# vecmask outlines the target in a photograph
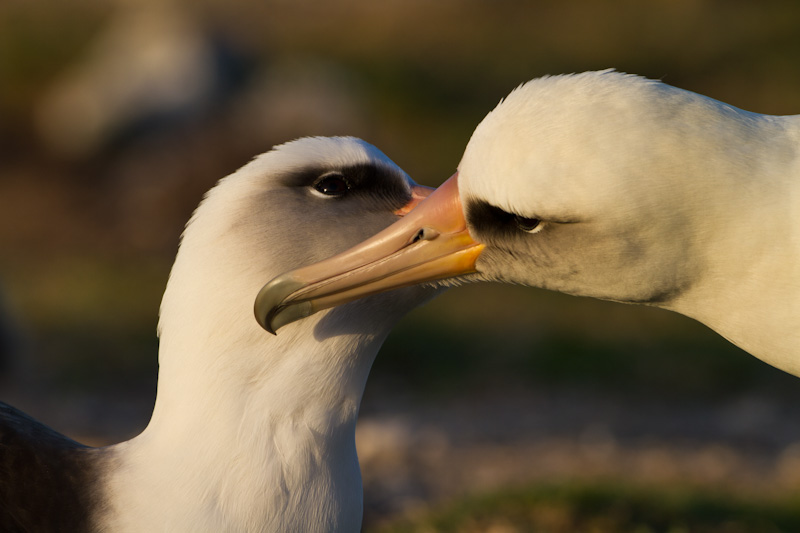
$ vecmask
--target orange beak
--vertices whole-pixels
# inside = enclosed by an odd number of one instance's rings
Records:
[[[255,302],[256,319],[263,328],[274,334],[280,327],[322,310],[337,306],[365,296],[435,280],[454,277],[475,272],[475,263],[484,246],[472,239],[467,230],[458,190],[457,173],[430,194],[428,188],[415,187],[410,203],[394,213],[404,217],[376,235],[349,250],[315,264],[282,274],[265,285],[260,291]]]

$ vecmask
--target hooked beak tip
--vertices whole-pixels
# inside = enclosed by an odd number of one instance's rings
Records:
[[[255,300],[254,307],[255,318],[261,327],[271,334],[276,335],[279,328],[294,321],[309,315],[311,306],[310,302],[303,302],[293,305],[287,305],[286,301],[291,294],[295,292],[306,284],[289,275],[282,275],[275,278],[262,287]]]

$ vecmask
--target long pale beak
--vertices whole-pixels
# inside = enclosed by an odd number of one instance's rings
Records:
[[[260,291],[255,302],[255,315],[260,325],[273,334],[281,327],[319,311],[349,302],[362,297],[394,289],[475,272],[475,261],[485,246],[471,239],[467,230],[458,190],[456,173],[423,201],[416,197],[406,206],[397,211],[403,218],[376,235],[347,251],[315,264],[282,274],[265,285]]]

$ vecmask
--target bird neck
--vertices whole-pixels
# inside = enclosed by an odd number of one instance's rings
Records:
[[[302,531],[359,530],[362,512],[362,487],[355,446],[355,424],[369,369],[390,327],[381,325],[373,331],[331,331],[329,325],[350,322],[346,307],[322,313],[283,328],[277,337],[259,328],[252,314],[252,300],[264,275],[213,277],[232,281],[223,288],[212,287],[183,268],[205,263],[195,256],[179,253],[162,303],[158,390],[152,419],[141,435],[111,448],[108,455],[116,463],[104,487],[111,505],[101,521],[106,529],[116,531],[154,531],[159,530],[210,531],[237,530]]]
[[[761,251],[748,258],[752,251],[742,250],[741,264],[717,264],[716,268],[712,267],[701,284],[673,302],[666,307],[702,322],[736,345],[753,355],[774,366],[794,375],[800,375],[800,300],[797,296],[800,291],[800,256],[796,251],[781,250]]]
[[[800,240],[800,116],[780,118],[775,127],[780,131],[771,140],[772,150],[764,148],[765,157],[749,181],[731,189],[737,197],[711,198],[699,213],[711,222],[706,227],[711,228],[703,238],[702,276],[694,286],[667,307],[704,323],[738,346],[768,363],[792,374],[800,375]]]

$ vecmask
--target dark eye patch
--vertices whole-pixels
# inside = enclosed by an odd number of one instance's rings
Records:
[[[288,187],[304,189],[312,189],[327,196],[336,197],[342,201],[361,199],[367,202],[360,208],[371,211],[396,210],[408,203],[412,199],[406,183],[406,178],[403,173],[391,167],[377,163],[366,162],[337,168],[314,166],[305,167],[285,174],[282,182]]]
[[[531,232],[541,225],[542,220],[534,217],[527,217],[509,212],[481,200],[472,199],[467,201],[465,212],[468,223],[475,232],[482,235],[503,237],[521,235],[526,232]]]
[[[471,227],[478,233],[493,235],[502,235],[504,236],[515,233],[519,230],[514,222],[515,215],[507,212],[482,200],[468,200],[465,211],[467,220]]]

